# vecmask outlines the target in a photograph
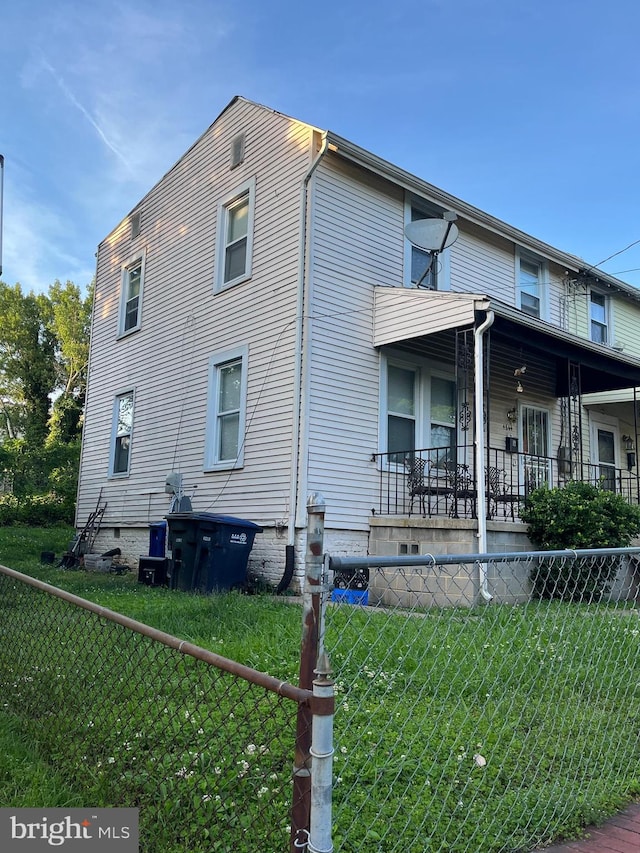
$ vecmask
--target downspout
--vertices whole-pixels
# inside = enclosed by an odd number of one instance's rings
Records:
[[[475,431],[475,461],[476,479],[478,536],[478,553],[482,555],[487,553],[487,523],[485,479],[484,406],[484,374],[483,341],[484,334],[493,324],[495,316],[493,310],[488,310],[484,322],[474,330],[474,387]],[[487,602],[491,601],[493,597],[488,589],[486,563],[479,561],[478,565],[481,597]]]
[[[307,280],[305,274],[307,255],[307,229],[308,187],[315,171],[328,150],[327,132],[323,132],[321,146],[304,178],[301,191],[299,233],[299,248],[297,282],[296,326],[295,343],[295,362],[292,441],[290,488],[290,499],[288,533],[288,545],[295,546],[295,534],[298,511],[299,482],[298,473],[300,453],[300,434],[303,384],[305,360],[305,352],[308,348],[304,338],[305,324],[304,312]]]

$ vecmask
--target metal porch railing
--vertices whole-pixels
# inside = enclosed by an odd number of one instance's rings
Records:
[[[375,454],[379,472],[379,482],[375,513],[382,515],[444,516],[454,518],[477,518],[478,480],[473,445],[459,445],[455,448],[439,447]],[[486,456],[486,467],[481,479],[485,493],[488,519],[519,521],[519,508],[532,490],[542,486],[559,487],[572,480],[586,482],[619,493],[631,504],[640,504],[640,488],[638,475],[625,469],[586,463],[489,447]]]

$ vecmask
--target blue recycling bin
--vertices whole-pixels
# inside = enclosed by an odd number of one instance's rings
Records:
[[[198,517],[197,542],[193,583],[193,589],[200,592],[209,593],[215,590],[228,590],[246,586],[248,561],[256,533],[262,532],[262,528],[253,522],[232,516],[200,513]]]
[[[149,524],[150,531],[149,552],[149,557],[165,557],[166,549],[167,521],[161,521]]]

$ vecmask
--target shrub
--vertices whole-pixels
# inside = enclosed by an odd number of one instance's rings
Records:
[[[42,527],[62,525],[74,525],[75,505],[72,499],[58,495],[54,493],[20,497],[13,495],[5,495],[0,497],[0,526],[22,525],[34,527]]]
[[[605,489],[581,482],[571,482],[562,488],[542,488],[534,490],[527,498],[520,518],[528,525],[528,536],[533,545],[541,550],[588,549],[626,547],[640,532],[640,507],[629,505],[622,496]],[[551,560],[541,562],[530,574],[534,596],[541,598],[559,598],[572,601],[598,598],[608,591],[619,567],[619,560]]]

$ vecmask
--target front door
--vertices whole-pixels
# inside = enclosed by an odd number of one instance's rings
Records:
[[[607,421],[601,420],[593,420],[591,427],[591,456],[595,482],[603,488],[616,492],[617,470],[619,463],[617,449],[619,445],[619,439],[617,423],[612,419]]]
[[[522,405],[521,411],[522,448],[521,463],[523,469],[521,473],[521,481],[524,485],[525,494],[538,487],[551,484],[550,436],[549,415],[548,410],[526,405]]]

